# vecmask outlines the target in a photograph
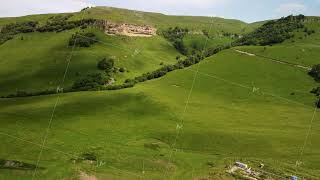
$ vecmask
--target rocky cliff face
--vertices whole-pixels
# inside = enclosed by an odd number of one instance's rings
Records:
[[[102,21],[98,22],[98,25],[104,30],[106,34],[111,35],[123,35],[127,36],[144,37],[150,37],[156,35],[157,29],[153,27],[145,25],[141,26],[142,25],[138,25],[123,23],[114,23],[104,20],[106,21]]]

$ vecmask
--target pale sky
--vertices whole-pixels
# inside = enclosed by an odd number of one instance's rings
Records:
[[[320,16],[320,0],[0,0],[0,17],[7,17],[20,16],[32,14],[50,13],[71,12],[78,11],[84,7],[91,6],[108,6],[124,8],[137,10],[157,12],[172,15],[216,16],[221,17],[237,19],[247,22],[251,22],[277,18],[293,14],[303,14],[307,15]]]

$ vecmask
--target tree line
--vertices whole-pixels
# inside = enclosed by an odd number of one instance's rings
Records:
[[[183,39],[188,33],[190,31],[186,28],[177,27],[173,28],[171,27],[166,30],[164,30],[162,31],[162,35],[173,44],[173,45],[181,54],[186,55],[188,54],[188,51],[184,44]]]
[[[97,42],[97,39],[94,33],[88,32],[89,33],[78,32],[76,33],[75,33],[70,37],[68,45],[71,47],[73,46],[80,47],[89,47],[93,44]]]
[[[82,91],[111,90],[116,90],[133,87],[138,83],[162,77],[169,72],[176,70],[185,68],[198,63],[203,60],[207,57],[211,56],[223,50],[228,49],[232,46],[228,45],[223,45],[225,46],[220,45],[220,46],[208,48],[208,49],[204,51],[200,51],[194,54],[189,56],[182,60],[179,60],[176,64],[170,65],[166,65],[154,71],[146,73],[140,76],[136,77],[132,79],[127,79],[123,84],[117,85],[113,85],[105,86],[108,81],[109,81],[111,77],[111,73],[116,69],[114,66],[114,60],[111,58],[107,59],[103,59],[97,63],[97,67],[106,73],[99,72],[101,73],[92,73],[80,78],[74,82],[71,88],[62,90],[65,93],[69,92]],[[24,97],[29,96],[35,96],[52,94],[61,93],[54,89],[50,89],[42,91],[32,92],[19,91],[14,94],[11,94],[7,96],[2,96],[2,98]]]
[[[284,17],[278,20],[272,20],[267,22],[257,29],[251,33],[245,35],[237,41],[234,44],[238,46],[241,45],[262,45],[262,46],[275,44],[280,43],[294,36],[293,33],[295,30],[304,28],[304,26],[303,22],[306,16],[302,15],[295,16],[289,15],[291,16]]]
[[[307,73],[312,77],[313,77],[316,82],[320,82],[320,64],[317,64],[312,67],[312,69]],[[313,88],[310,92],[314,94],[317,98],[317,99],[315,103],[315,106],[316,104],[317,108],[320,108],[320,87],[315,87],[317,88]]]
[[[204,59],[221,51],[229,48],[233,46],[258,44],[259,45],[265,45],[280,42],[289,37],[290,33],[295,29],[304,27],[303,26],[302,22],[305,17],[302,15],[297,16],[290,16],[274,21],[270,21],[265,24],[252,33],[248,34],[238,41],[230,45],[222,45],[213,47],[203,50],[192,51],[192,53],[188,55],[188,50],[183,43],[183,38],[187,35],[189,31],[187,28],[175,27],[162,31],[162,35],[171,42],[173,42],[174,47],[182,54],[187,56],[184,58],[177,58],[178,62],[172,65],[165,65],[154,71],[146,73],[132,79],[127,79],[123,84],[117,85],[111,85],[105,86],[112,76],[112,72],[115,71],[114,60],[106,58],[97,63],[97,67],[104,72],[89,74],[78,79],[74,82],[71,88],[64,90],[64,92],[95,90],[114,90],[132,87],[137,83],[162,77],[163,76],[172,71],[185,68],[198,63]],[[95,42],[96,42],[95,35],[91,33],[80,33],[72,35],[69,41],[69,45],[75,44],[76,46],[83,47],[88,47]],[[68,28],[70,26],[61,26],[61,24],[53,22],[71,22],[73,21],[67,21],[68,18],[64,17],[56,17],[44,26],[54,26],[46,30],[60,30],[61,27]],[[20,91],[6,97],[18,97],[50,94],[59,93],[55,90],[45,90],[45,91],[29,93]],[[37,24],[31,23],[24,24],[24,26],[28,26],[23,31],[31,31],[29,27],[35,28]],[[94,20],[88,20],[76,26],[89,24],[94,22]],[[120,72],[125,70],[121,68]]]
[[[92,25],[97,21],[94,19],[86,19],[73,21],[69,21],[69,19],[72,15],[63,16],[61,15],[57,15],[59,16],[54,16],[50,17],[44,25],[40,26],[38,22],[36,21],[19,22],[15,23],[11,23],[6,25],[1,28],[0,35],[0,45],[4,43],[9,40],[13,39],[14,35],[21,33],[40,32],[59,32],[76,28],[78,27],[85,28],[90,25]]]

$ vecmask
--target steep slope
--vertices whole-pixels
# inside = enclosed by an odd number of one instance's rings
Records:
[[[0,93],[1,96],[11,94],[18,92],[35,92],[54,89],[59,84],[59,80],[63,75],[72,47],[68,46],[68,41],[72,34],[79,30],[76,28],[60,32],[41,32],[23,33],[12,35],[13,39],[5,41],[0,47],[1,66]],[[108,36],[104,34],[97,28],[89,28],[80,30],[84,32],[92,32],[98,37],[98,43],[89,48],[76,48],[73,54],[70,69],[67,76],[64,88],[69,88],[79,77],[84,76],[88,73],[97,72],[96,66],[98,61],[105,57],[114,57],[116,60],[115,67],[122,68],[127,72],[121,73],[117,73],[114,78],[116,79],[115,84],[121,84],[126,80],[157,69],[166,64],[172,64],[176,62],[176,58],[179,54],[170,43],[160,35],[150,38],[129,37],[121,36]],[[219,18],[199,17],[171,16],[155,13],[140,12],[129,10],[105,7],[95,7],[76,13],[37,15],[13,18],[0,18],[0,26],[4,27],[10,23],[18,23],[31,21],[36,22],[38,27],[43,26],[54,19],[60,19],[64,17],[70,17],[67,21],[79,22],[80,18],[89,19],[98,19],[111,21],[117,23],[127,23],[156,26],[159,34],[168,28],[178,26],[185,28],[189,28],[189,34],[185,39],[185,46],[198,51],[202,49],[207,38],[209,37],[208,47],[213,46],[230,43],[237,36],[252,29],[247,24],[237,20],[231,20]],[[210,33],[205,35],[203,32]],[[54,28],[61,25],[55,25]]]
[[[70,55],[72,48],[68,46],[68,41],[71,36],[76,30],[56,33],[37,33],[39,32],[18,35],[13,39],[0,46],[1,64],[0,82],[1,86],[1,95],[9,94],[18,90],[31,91],[36,91],[53,88],[57,87],[63,75],[67,63],[67,59]],[[90,29],[86,31],[94,32],[102,43],[95,44],[89,48],[76,48],[73,54],[67,78],[65,83],[65,87],[70,87],[76,78],[87,73],[97,71],[97,62],[105,57],[112,57],[116,58],[115,67],[123,67],[130,72],[118,73],[116,77],[119,83],[130,77],[139,75],[145,72],[151,71],[159,67],[161,62],[168,63],[175,63],[175,58],[179,53],[164,39],[158,36],[151,38],[132,38],[112,36],[107,36],[97,29]],[[143,45],[148,43],[148,46]]]

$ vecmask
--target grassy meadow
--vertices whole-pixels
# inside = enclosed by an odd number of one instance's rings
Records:
[[[62,94],[58,95],[0,100],[1,137],[2,147],[0,151],[4,159],[13,159],[34,164],[36,163],[42,139],[48,125],[53,106],[59,95],[59,100],[39,166],[46,168],[37,172],[36,177],[40,179],[53,178],[77,178],[80,170],[104,179],[161,179],[165,178],[186,179],[205,177],[228,179],[234,179],[225,173],[225,167],[238,159],[256,167],[262,161],[268,171],[281,175],[296,174],[315,178],[319,173],[319,147],[316,141],[319,133],[318,112],[316,114],[310,138],[307,143],[302,158],[303,165],[296,172],[295,163],[298,159],[313,112],[314,97],[307,93],[316,83],[304,72],[285,65],[281,65],[238,54],[230,49],[208,59],[199,64],[199,72],[186,112],[183,111],[197,65],[187,69],[173,72],[162,78],[143,83],[133,88],[116,91],[84,92]],[[1,178],[9,179],[14,178],[27,179],[32,177],[32,171],[4,170],[0,170]],[[72,163],[71,158],[86,152],[94,152],[102,164],[91,164],[87,162]],[[175,138],[177,134],[177,124],[183,125],[175,145]],[[28,141],[23,141],[7,136],[8,134]],[[260,88],[253,92],[253,87]],[[213,167],[207,165],[212,161]]]
[[[111,91],[91,91],[19,98],[0,98],[0,166],[3,160],[14,160],[35,165],[39,162],[37,171],[8,168],[0,168],[0,179],[81,179],[83,173],[101,179],[216,179],[231,180],[240,179],[227,173],[228,167],[236,161],[242,161],[257,170],[261,162],[266,166],[262,170],[275,175],[265,174],[274,179],[296,174],[301,179],[320,179],[320,145],[318,141],[320,134],[319,112],[314,108],[316,97],[309,91],[318,85],[304,70],[284,64],[275,63],[256,56],[250,56],[236,52],[233,48],[219,52],[190,67],[173,71],[160,78],[136,84],[133,88]],[[68,48],[69,37],[80,29],[74,29],[57,33],[53,32],[42,33],[36,32],[15,35],[14,39],[8,41],[0,45],[0,97],[20,90],[35,91],[58,87],[72,51],[72,56],[64,87],[70,87],[77,78],[92,72],[97,72],[97,62],[106,57],[113,57],[117,68],[123,67],[127,71],[115,74],[116,84],[121,84],[126,80],[157,69],[164,65],[177,63],[176,56],[181,55],[168,40],[159,35],[148,38],[105,35],[100,29],[90,27],[80,31],[94,32],[99,42],[87,48]],[[230,37],[220,35],[227,32],[241,34],[249,32],[260,26],[262,22],[249,24],[236,20],[228,20],[220,18],[171,16],[155,13],[148,13],[105,7],[96,7],[84,11],[85,18],[109,19],[116,22],[125,22],[153,25],[160,29],[176,26],[187,27],[193,32],[184,37],[183,42],[186,47],[199,50],[207,42],[207,47],[229,44],[235,40]],[[308,28],[314,29],[315,33],[309,36],[300,38],[303,33],[297,31],[294,38],[273,46],[245,46],[236,48],[245,51],[309,66],[319,63],[319,31],[317,23],[308,23]],[[44,24],[51,15],[34,15],[14,18],[0,18],[0,26],[8,23],[24,21],[32,19]],[[205,35],[196,33],[208,29],[212,20],[213,24],[208,41]],[[94,160],[82,160],[83,155],[94,156]],[[80,12],[75,14],[70,20],[80,19]]]
[[[68,42],[71,35],[78,30],[75,30],[58,33],[37,33],[39,32],[18,35],[12,40],[0,46],[1,61],[0,82],[0,95],[6,95],[20,90],[31,91],[37,91],[45,89],[56,88],[63,76],[72,47],[68,47]],[[164,38],[157,36],[150,38],[141,38],[114,36],[106,36],[100,30],[93,28],[86,31],[95,33],[100,41],[88,48],[76,48],[71,59],[71,64],[64,87],[70,87],[74,80],[90,72],[94,72],[98,71],[97,66],[98,61],[106,57],[115,57],[115,67],[124,67],[127,71],[123,73],[117,73],[116,77],[117,83],[123,83],[127,78],[134,77],[161,67],[160,63],[168,64],[172,64],[176,62],[175,57],[179,54],[171,44],[167,42]]]

